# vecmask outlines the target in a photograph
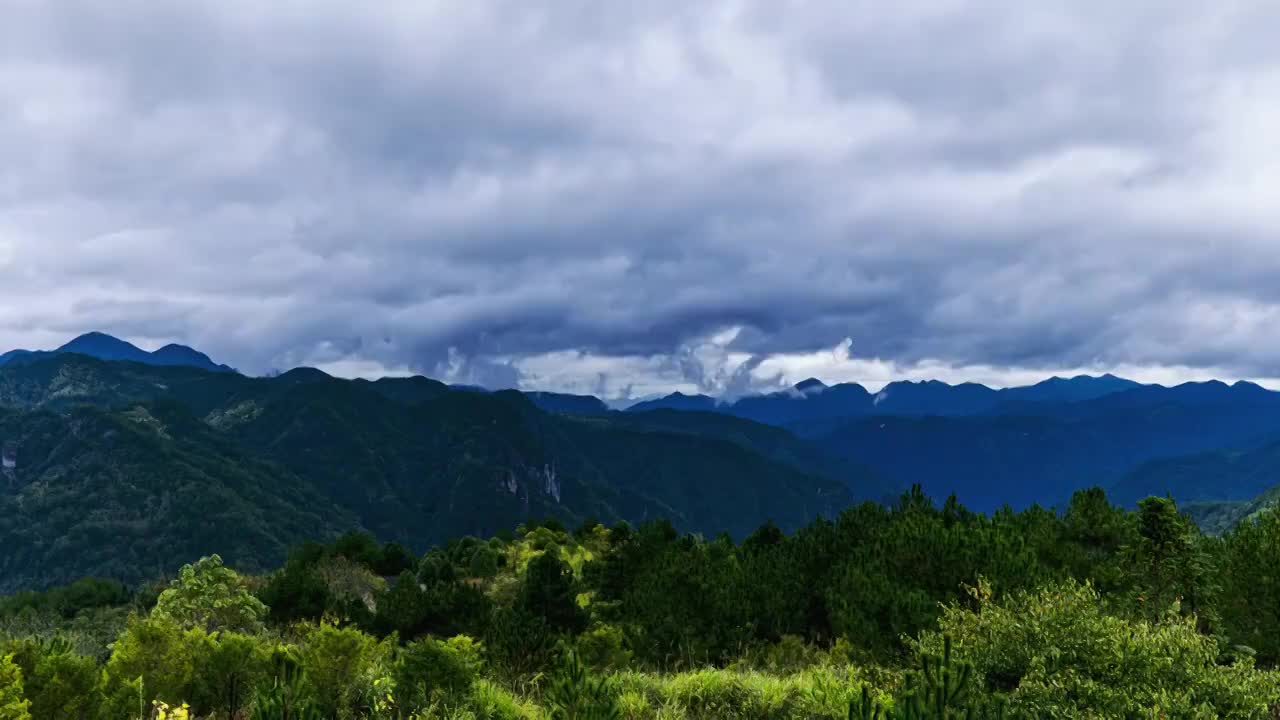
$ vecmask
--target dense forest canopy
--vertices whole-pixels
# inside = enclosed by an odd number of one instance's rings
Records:
[[[0,717],[11,718],[285,718],[770,718],[958,717],[989,713],[1012,717],[1272,717],[1280,702],[1280,513],[1268,511],[1219,537],[1205,536],[1169,499],[1147,498],[1135,512],[1110,505],[1101,490],[1079,491],[1061,514],[1039,509],[976,515],[952,498],[937,506],[916,488],[888,507],[868,502],[788,533],[768,522],[741,540],[679,533],[668,521],[607,526],[588,520],[571,531],[555,520],[531,522],[488,538],[462,536],[420,554],[361,532],[293,548],[282,568],[245,575],[213,555],[185,567],[173,579],[136,587],[91,578],[43,592],[21,592],[0,601]]]

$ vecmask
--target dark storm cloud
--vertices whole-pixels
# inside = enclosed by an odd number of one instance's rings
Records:
[[[46,3],[10,0],[0,34],[0,336],[11,345],[48,345],[80,330],[105,329],[145,343],[184,340],[250,372],[308,362],[351,372],[430,372],[463,382],[638,393],[674,386],[738,393],[812,370],[837,380],[861,373],[979,368],[993,379],[1038,369],[1163,367],[1280,377],[1277,209],[1280,54],[1267,37],[1280,13],[1264,2],[1211,10],[1156,2],[1075,4],[1060,10],[1021,3],[657,2],[634,8],[591,2],[386,3],[374,10],[342,3]]]

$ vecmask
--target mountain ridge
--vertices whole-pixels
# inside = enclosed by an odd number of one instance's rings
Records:
[[[215,372],[236,373],[235,369],[229,366],[216,363],[206,354],[188,346],[170,343],[151,353],[117,337],[98,331],[91,331],[82,334],[51,351],[16,349],[0,354],[0,368],[16,361],[24,361],[55,354],[78,354],[96,358],[101,360],[134,362],[147,365],[193,367]]]
[[[138,542],[131,548],[130,567],[170,570],[225,545],[247,566],[266,566],[278,560],[278,549],[312,536],[322,540],[341,529],[362,528],[420,551],[449,537],[488,535],[533,519],[553,517],[570,526],[594,517],[606,523],[666,518],[682,530],[744,536],[769,519],[784,527],[797,528],[818,515],[833,516],[855,500],[849,485],[816,461],[785,451],[800,442],[764,426],[742,433],[638,423],[614,414],[596,417],[544,412],[522,392],[461,392],[425,378],[347,380],[304,369],[269,378],[95,358],[74,353],[51,353],[0,368],[0,435],[7,463],[0,481],[0,570],[5,571],[0,590],[113,571],[108,557],[97,551],[110,535],[166,539],[165,522],[200,526],[199,543]],[[263,530],[260,513],[249,506],[286,516],[287,537]],[[201,520],[202,512],[222,518],[216,526]],[[41,505],[38,498],[57,498],[57,505]],[[270,495],[279,489],[295,502]],[[311,522],[308,512],[329,518]]]

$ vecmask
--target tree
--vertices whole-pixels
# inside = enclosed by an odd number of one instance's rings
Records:
[[[215,554],[201,559],[195,563],[183,566],[178,576],[159,597],[156,606],[152,612],[154,616],[168,618],[184,628],[198,627],[210,632],[221,630],[252,633],[261,630],[263,619],[268,615],[268,608],[250,592],[236,572],[224,566],[221,557]]]
[[[572,570],[562,561],[557,553],[547,551],[529,561],[519,601],[520,608],[532,615],[543,618],[552,628],[577,634],[585,627],[587,617],[577,603]]]
[[[408,640],[425,632],[432,609],[428,595],[420,586],[416,577],[407,570],[401,573],[391,588],[379,596],[373,625],[376,632],[384,636],[393,632]]]
[[[498,553],[486,545],[477,548],[472,555],[469,564],[469,571],[471,576],[481,578],[492,578],[498,573]]]
[[[1254,671],[1250,659],[1227,665],[1219,664],[1216,640],[1197,632],[1194,619],[1169,612],[1153,620],[1131,618],[1109,612],[1095,587],[1071,581],[1030,592],[1018,591],[998,600],[985,582],[972,589],[970,602],[947,605],[939,624],[940,631],[924,633],[915,648],[923,654],[943,655],[947,637],[952,639],[957,660],[972,663],[975,683],[985,690],[1007,693],[1012,717],[1079,717],[1086,710],[1103,717],[1157,716],[1243,718],[1257,717],[1280,694],[1280,677]]]
[[[193,656],[193,684],[190,700],[194,710],[202,716],[213,713],[234,719],[252,697],[255,688],[266,679],[269,663],[269,651],[257,637],[226,631],[205,635]]]
[[[437,699],[457,697],[469,690],[478,673],[480,665],[478,645],[467,636],[458,636],[446,642],[430,638],[423,638],[408,644],[400,653],[394,668],[396,706],[403,712],[410,715],[425,709]]]
[[[1244,521],[1224,536],[1218,556],[1218,574],[1222,587],[1221,611],[1225,630],[1230,641],[1244,644],[1256,651],[1259,662],[1273,665],[1280,660],[1280,509],[1272,508]]]
[[[156,700],[178,705],[190,698],[194,668],[193,645],[203,644],[205,633],[198,627],[185,632],[172,618],[163,615],[143,618],[134,616],[114,644],[112,654],[104,672],[105,686],[108,696],[107,703],[113,714],[124,717],[123,713],[137,708],[139,694],[146,703]]]
[[[324,717],[356,717],[363,702],[372,700],[378,680],[388,673],[387,662],[391,653],[392,641],[381,642],[355,628],[340,628],[322,622],[319,626],[308,628],[299,648],[299,658],[318,708]]]
[[[31,637],[14,642],[12,659],[21,669],[24,680],[24,694],[30,702],[30,713],[33,720],[84,720],[98,705],[99,668],[94,659],[73,653],[71,643],[59,636],[49,640]]]
[[[1212,627],[1215,616],[1213,602],[1216,592],[1209,569],[1209,559],[1200,542],[1200,533],[1190,518],[1179,513],[1173,500],[1169,498],[1149,497],[1139,502],[1138,519],[1138,540],[1126,550],[1142,610],[1147,618],[1161,617],[1175,603],[1184,614],[1198,613],[1203,624]]]

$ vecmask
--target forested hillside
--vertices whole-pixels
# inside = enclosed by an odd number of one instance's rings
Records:
[[[0,438],[11,464],[0,481],[1,589],[43,586],[92,573],[137,582],[214,551],[248,570],[281,563],[287,545],[359,527],[419,550],[452,536],[495,533],[531,517],[556,517],[569,524],[593,517],[608,522],[667,518],[683,530],[744,535],[766,519],[794,529],[817,515],[833,515],[857,497],[879,496],[884,491],[867,472],[802,448],[794,438],[769,428],[724,430],[631,422],[608,417],[585,420],[541,411],[522,393],[459,392],[424,377],[350,382],[304,368],[266,379],[185,367],[162,367],[61,353],[18,358],[0,369]]]
[[[1269,511],[1220,538],[1204,537],[1171,501],[1150,497],[1134,512],[1109,505],[1100,489],[1077,493],[1061,515],[1036,509],[979,516],[951,499],[938,507],[916,490],[887,507],[869,502],[787,533],[768,523],[739,541],[682,534],[667,522],[607,526],[586,522],[569,532],[556,520],[526,524],[490,537],[457,537],[420,555],[360,533],[295,547],[282,568],[246,573],[210,556],[155,584],[135,588],[96,579],[0,599],[0,712],[15,720],[77,718],[342,718],[346,720],[570,718],[799,720],[890,717],[1125,718],[1271,718],[1280,708],[1280,553],[1280,514]]]

